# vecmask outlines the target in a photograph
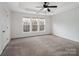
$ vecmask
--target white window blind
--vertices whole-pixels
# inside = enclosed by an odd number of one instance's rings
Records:
[[[44,31],[45,27],[45,19],[40,19],[39,22],[39,29],[40,31]]]
[[[31,20],[32,26],[32,31],[38,31],[38,23],[37,19],[33,19]]]

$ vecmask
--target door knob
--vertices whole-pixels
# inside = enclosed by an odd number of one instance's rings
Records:
[[[4,33],[6,31],[3,30],[2,32]]]

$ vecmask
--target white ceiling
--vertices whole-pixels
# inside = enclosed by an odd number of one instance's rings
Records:
[[[10,9],[10,10],[14,11],[27,13],[31,13],[36,14],[34,13],[40,12],[37,14],[43,14],[44,15],[45,14],[45,10],[43,10],[39,12],[39,10],[42,8],[37,8],[38,6],[42,6],[43,4],[43,2],[7,2],[8,6]],[[60,12],[65,11],[69,9],[71,9],[79,6],[79,3],[77,2],[50,2],[49,6],[50,5],[57,5],[59,7],[55,8],[51,8],[51,12],[49,13],[50,12],[46,12],[46,15],[52,15]]]

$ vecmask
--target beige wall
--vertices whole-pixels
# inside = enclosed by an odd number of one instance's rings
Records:
[[[53,15],[52,29],[54,29],[52,31],[54,35],[55,35],[65,38],[70,39],[74,41],[78,41],[79,43],[79,8],[74,8],[74,9],[60,13],[60,14]]]

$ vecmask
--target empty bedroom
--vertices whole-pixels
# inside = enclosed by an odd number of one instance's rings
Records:
[[[0,56],[79,56],[79,2],[0,2]]]

